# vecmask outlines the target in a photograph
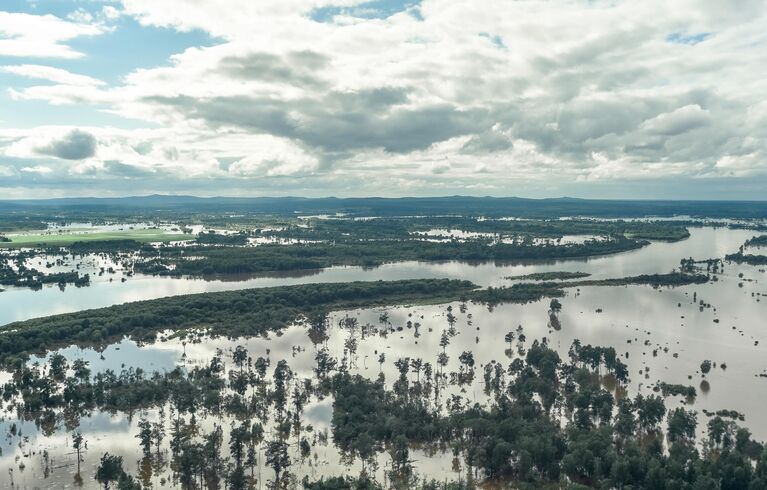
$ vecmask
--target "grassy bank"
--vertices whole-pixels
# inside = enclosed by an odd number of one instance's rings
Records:
[[[166,233],[161,230],[153,229],[139,229],[134,230],[82,233],[75,232],[65,233],[57,233],[45,232],[5,235],[9,241],[0,243],[0,247],[10,248],[52,246],[68,246],[78,242],[106,241],[119,240],[132,240],[144,243],[181,241],[193,239],[194,235],[175,233]]]

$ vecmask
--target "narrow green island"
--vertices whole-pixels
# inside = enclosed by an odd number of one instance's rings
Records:
[[[122,304],[103,308],[51,316],[13,323],[0,327],[0,364],[8,365],[22,360],[32,353],[38,353],[76,343],[80,345],[101,345],[115,342],[127,337],[140,342],[153,342],[158,332],[168,329],[176,330],[204,328],[212,335],[223,335],[232,337],[261,335],[303,320],[318,321],[334,310],[403,304],[444,303],[455,301],[472,301],[492,304],[533,302],[543,298],[564,296],[566,288],[586,286],[646,285],[657,287],[705,283],[709,279],[705,275],[674,272],[667,274],[644,275],[614,279],[555,282],[517,283],[508,287],[480,289],[469,281],[439,279],[311,284],[184,295]]]
[[[505,279],[517,281],[522,280],[543,281],[564,280],[579,279],[588,277],[592,274],[581,272],[553,271],[551,272],[545,272],[514,276],[507,276],[503,278]]]

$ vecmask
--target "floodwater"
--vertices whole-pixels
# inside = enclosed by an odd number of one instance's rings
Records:
[[[575,260],[507,264],[451,262],[436,263],[414,262],[398,262],[373,268],[355,267],[332,267],[326,269],[252,276],[224,275],[202,278],[174,278],[137,275],[128,277],[118,268],[116,275],[97,276],[97,266],[109,266],[99,257],[86,258],[92,268],[81,267],[80,273],[91,272],[91,286],[80,288],[69,286],[62,291],[55,285],[49,285],[38,291],[19,288],[8,288],[0,294],[0,325],[26,319],[107,306],[129,302],[184,294],[297,284],[409,279],[418,278],[446,278],[467,279],[481,286],[500,286],[510,284],[505,277],[547,271],[579,271],[591,273],[594,279],[628,276],[649,273],[666,273],[677,267],[682,258],[708,259],[735,252],[742,243],[756,233],[752,231],[705,227],[691,229],[691,236],[687,240],[671,243],[657,242],[638,250],[603,257]]]
[[[561,329],[553,330],[549,324],[548,299],[524,305],[502,305],[491,309],[480,304],[389,307],[337,312],[330,317],[327,341],[315,346],[303,326],[294,326],[265,338],[210,339],[198,344],[173,340],[140,347],[127,340],[100,352],[72,347],[60,351],[69,359],[82,358],[90,361],[93,371],[137,366],[149,371],[167,371],[178,365],[190,366],[205,364],[221,349],[229,365],[229,350],[244,344],[252,357],[270,357],[272,370],[279,359],[286,359],[298,379],[312,377],[317,348],[326,347],[333,358],[342,359],[350,337],[357,341],[356,353],[349,356],[353,371],[373,379],[383,372],[389,389],[398,375],[393,361],[403,357],[420,358],[436,367],[441,333],[448,328],[447,307],[452,307],[457,332],[445,350],[450,360],[444,372],[459,371],[459,354],[471,350],[476,361],[475,383],[465,387],[448,386],[443,396],[455,393],[469,401],[484,402],[483,367],[494,360],[505,366],[535,339],[546,338],[565,360],[572,341],[579,338],[582,344],[614,346],[630,370],[629,395],[650,393],[658,381],[695,386],[699,395],[687,408],[698,411],[699,427],[705,427],[708,417],[702,411],[739,410],[757,439],[767,440],[767,420],[762,416],[767,384],[767,358],[764,351],[767,344],[767,275],[765,268],[727,264],[718,281],[676,288],[626,287],[586,287],[568,290],[560,315]],[[734,252],[754,232],[707,227],[691,229],[691,238],[677,243],[657,242],[641,250],[593,259],[510,265],[450,263],[396,263],[372,269],[341,267],[282,277],[187,279],[131,277],[124,283],[99,280],[87,288],[45,288],[41,291],[9,290],[0,294],[0,322],[175,294],[313,282],[442,277],[467,279],[484,286],[511,284],[503,277],[549,271],[583,271],[599,279],[671,271],[682,258],[708,259]],[[33,424],[15,419],[15,414],[5,413],[0,423],[0,483],[9,474],[17,488],[74,488],[75,461],[67,429],[44,435]],[[141,453],[136,437],[139,415],[95,413],[81,421],[80,428],[89,444],[82,465],[85,489],[98,487],[92,477],[100,456],[106,451],[124,456],[126,470],[137,475]],[[329,438],[330,442],[313,444],[311,457],[303,462],[293,449],[291,472],[298,476],[357,475],[361,463],[346,464]],[[411,452],[417,474],[441,479],[465,476],[462,462],[454,468],[453,453],[416,449]],[[303,424],[313,426],[312,443],[322,431],[329,431],[333,400],[312,398],[303,411]],[[520,327],[528,340],[523,345],[516,341],[509,352],[503,335]],[[225,440],[232,419],[201,415],[199,425],[209,429],[214,422],[224,424]],[[717,365],[706,377],[710,390],[701,389],[700,363],[709,359]],[[381,482],[390,457],[382,452],[376,474]],[[159,488],[161,478],[171,476],[168,467],[152,475],[153,488]],[[13,422],[22,430],[23,436],[5,436]],[[667,408],[686,402],[677,396],[666,399]],[[260,463],[260,479],[271,479],[272,473]],[[347,316],[357,319],[356,328],[348,328]],[[158,417],[157,409],[144,414],[152,421]],[[379,353],[386,355],[383,365],[378,364]]]

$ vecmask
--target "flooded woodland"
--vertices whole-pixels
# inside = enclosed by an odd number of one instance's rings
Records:
[[[671,240],[648,239],[637,247],[593,256],[510,260],[398,260],[362,265],[346,263],[314,269],[174,275],[173,253],[158,246],[149,259],[164,269],[144,272],[137,267],[146,251],[49,248],[5,250],[8,267],[26,250],[36,250],[22,259],[25,268],[88,275],[88,285],[43,284],[38,287],[5,286],[0,295],[0,322],[5,336],[32,328],[31,319],[182,295],[301,285],[440,279],[469,281],[474,290],[505,291],[516,285],[542,284],[545,292],[520,299],[495,301],[460,291],[361,307],[345,302],[311,315],[300,315],[280,326],[242,326],[222,334],[215,322],[153,327],[149,337],[136,334],[58,342],[55,349],[31,349],[5,361],[0,419],[0,478],[5,488],[442,488],[498,488],[625,485],[655,471],[681,482],[701,481],[728,470],[713,466],[712,455],[735,454],[751,473],[737,477],[760,483],[762,441],[767,439],[767,419],[763,415],[767,378],[766,356],[767,274],[763,265],[724,259],[760,233],[752,228],[701,222],[683,226],[689,233]],[[487,239],[486,248],[510,239],[476,224],[472,230],[435,227],[417,235],[417,241],[461,243]],[[528,239],[529,246],[561,247],[616,239],[575,230],[563,236]],[[277,236],[267,240],[246,240],[239,248],[308,246],[311,236]],[[696,274],[704,279],[678,285],[636,279],[670,272]],[[219,241],[235,240],[240,231],[214,229]],[[676,467],[676,456],[696,467],[696,475]],[[759,241],[745,245],[758,256]],[[604,280],[633,278],[620,284]],[[311,486],[332,481],[336,486]]]

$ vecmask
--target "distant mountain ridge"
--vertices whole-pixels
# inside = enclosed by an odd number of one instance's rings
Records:
[[[667,217],[675,215],[718,218],[767,218],[767,201],[683,201],[661,200],[601,200],[564,197],[560,198],[534,199],[514,197],[483,197],[461,196],[384,198],[380,197],[351,198],[259,197],[201,197],[186,195],[150,195],[131,197],[86,197],[18,200],[0,200],[0,212],[107,212],[117,214],[127,214],[139,212],[242,213],[289,215],[333,214],[340,213],[358,216],[395,216],[436,215],[513,216],[525,218],[550,218],[580,216],[611,218],[652,216]]]

